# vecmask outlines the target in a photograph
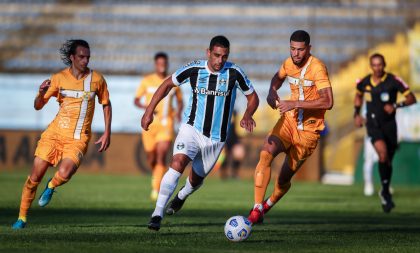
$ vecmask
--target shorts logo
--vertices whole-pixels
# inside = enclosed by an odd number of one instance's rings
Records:
[[[176,148],[179,150],[181,150],[185,148],[185,144],[181,142],[179,143],[177,143]]]

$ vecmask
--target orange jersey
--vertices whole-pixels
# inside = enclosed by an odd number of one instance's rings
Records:
[[[175,110],[174,112],[173,100],[176,96],[178,103],[182,103],[182,94],[180,89],[181,88],[177,87],[171,91],[156,107],[154,116],[158,118],[154,120],[159,120],[163,125],[167,125],[168,122],[171,121],[174,116]],[[137,90],[136,94],[136,98],[140,98],[144,96],[145,98],[145,105],[147,106],[150,102],[154,94],[158,88],[163,82],[166,78],[161,78],[156,74],[151,74],[144,77]]]
[[[66,137],[78,140],[89,141],[91,134],[91,125],[94,113],[95,103],[95,96],[97,96],[99,104],[109,104],[109,94],[106,81],[101,74],[95,71],[91,71],[88,75],[78,80],[70,73],[70,68],[67,68],[55,74],[51,78],[51,85],[44,96],[44,101],[47,102],[52,96],[56,97],[60,107],[59,111],[54,120],[51,122],[46,131]]]
[[[306,64],[301,68],[295,65],[290,57],[282,64],[278,73],[279,79],[286,79],[290,85],[291,93],[290,100],[297,100],[306,101],[315,100],[319,98],[318,90],[325,88],[331,87],[331,84],[329,80],[327,69],[323,62],[311,55]],[[305,109],[296,109],[286,113],[285,116],[294,118],[298,130],[318,132],[324,130],[324,115],[326,110],[320,109],[313,109],[309,110]]]

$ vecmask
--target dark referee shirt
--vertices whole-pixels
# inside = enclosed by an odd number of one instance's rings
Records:
[[[366,114],[367,120],[368,125],[382,125],[382,124],[390,121],[395,120],[395,113],[389,114],[384,111],[384,104],[395,104],[397,100],[397,96],[398,92],[402,93],[405,96],[409,94],[410,92],[408,85],[400,78],[390,73],[385,73],[380,82],[377,84],[374,83],[373,78],[371,74],[367,76],[357,83],[357,92],[364,95],[364,98],[366,102],[366,108],[367,112]]]

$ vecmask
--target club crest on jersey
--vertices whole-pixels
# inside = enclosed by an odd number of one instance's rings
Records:
[[[83,94],[83,100],[89,100],[90,96],[91,96],[91,92],[87,91],[84,91]]]
[[[179,150],[181,150],[185,148],[185,144],[181,142],[179,143],[177,143],[176,148]]]
[[[226,85],[227,81],[227,80],[222,78],[222,79],[219,80],[219,85]]]
[[[388,102],[390,98],[389,93],[387,92],[383,92],[380,94],[380,98],[382,102]]]

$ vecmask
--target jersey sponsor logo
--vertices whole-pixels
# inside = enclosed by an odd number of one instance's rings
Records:
[[[221,96],[225,97],[229,96],[230,92],[230,90],[226,91],[218,90],[209,90],[204,88],[200,88],[196,87],[194,90],[194,93],[198,94],[214,96]]]

